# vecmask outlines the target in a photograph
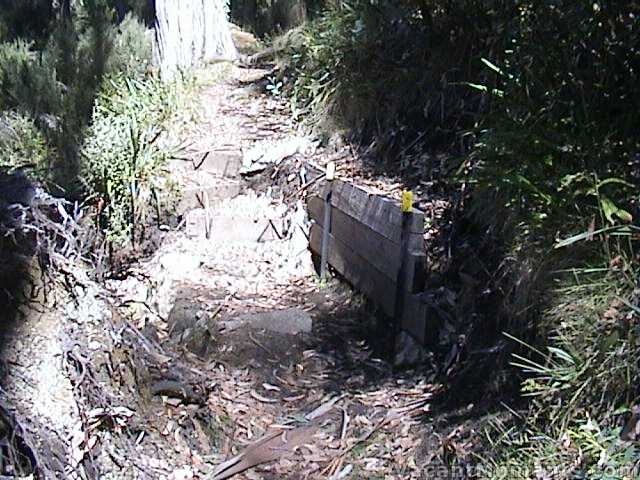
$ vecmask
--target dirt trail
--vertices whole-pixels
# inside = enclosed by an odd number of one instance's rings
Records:
[[[185,187],[180,228],[167,232],[156,254],[133,267],[125,278],[108,282],[105,289],[75,272],[82,285],[74,302],[70,298],[66,317],[43,333],[57,346],[46,358],[58,362],[56,384],[68,398],[59,404],[70,410],[69,420],[52,422],[65,449],[67,472],[59,478],[217,478],[272,479],[317,478],[423,478],[421,463],[429,461],[423,442],[434,387],[414,373],[395,374],[381,355],[388,333],[373,320],[349,289],[336,282],[322,287],[316,280],[307,246],[303,203],[295,198],[283,202],[283,185],[298,184],[300,154],[246,182],[239,174],[244,152],[262,144],[266,151],[279,141],[295,136],[286,107],[278,98],[263,94],[265,71],[234,69],[226,80],[201,91],[201,122],[190,134],[187,159],[171,163],[174,179]],[[37,403],[26,400],[41,388],[34,384],[20,394],[29,414],[38,414]]]

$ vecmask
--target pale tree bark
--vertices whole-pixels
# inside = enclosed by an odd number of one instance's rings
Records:
[[[180,70],[198,66],[208,62],[228,60],[233,61],[237,59],[237,52],[232,39],[228,19],[228,6],[226,0],[156,0],[156,32],[155,53],[163,78],[169,78]]]

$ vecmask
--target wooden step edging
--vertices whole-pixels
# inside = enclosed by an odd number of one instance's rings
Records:
[[[403,212],[400,202],[367,191],[363,188],[342,180],[335,178],[331,180],[321,179],[307,198],[308,215],[312,222],[310,234],[310,249],[322,258],[324,237],[325,262],[332,267],[355,288],[380,307],[383,312],[395,321],[394,326],[409,333],[415,340],[424,345],[427,338],[426,306],[423,301],[424,280],[423,275],[426,256],[423,245],[424,212],[411,208]],[[315,179],[324,173],[311,163],[305,166]]]

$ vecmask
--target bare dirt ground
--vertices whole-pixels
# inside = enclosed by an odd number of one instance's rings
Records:
[[[185,158],[171,163],[173,177],[184,189],[180,227],[167,231],[156,253],[132,266],[124,277],[97,286],[78,268],[68,272],[76,286],[40,315],[30,313],[7,330],[2,360],[5,368],[3,391],[18,419],[33,431],[32,445],[58,478],[266,479],[331,478],[424,479],[424,466],[440,453],[429,439],[430,403],[438,389],[423,371],[394,372],[385,355],[390,333],[348,288],[336,281],[322,286],[315,277],[305,234],[306,224],[299,186],[306,182],[300,167],[304,156],[314,156],[314,150],[299,148],[281,162],[275,161],[248,179],[239,175],[243,159],[256,148],[268,152],[297,136],[285,102],[265,92],[267,70],[233,69],[225,80],[202,89],[199,96],[200,123],[187,135]],[[38,449],[55,444],[55,453]]]

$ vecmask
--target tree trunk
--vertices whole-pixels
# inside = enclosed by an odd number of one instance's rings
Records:
[[[237,53],[231,37],[227,15],[228,11],[226,0],[156,0],[156,32],[155,53],[163,78],[169,78],[180,70],[201,65],[208,62],[224,60],[232,61],[237,58]]]

